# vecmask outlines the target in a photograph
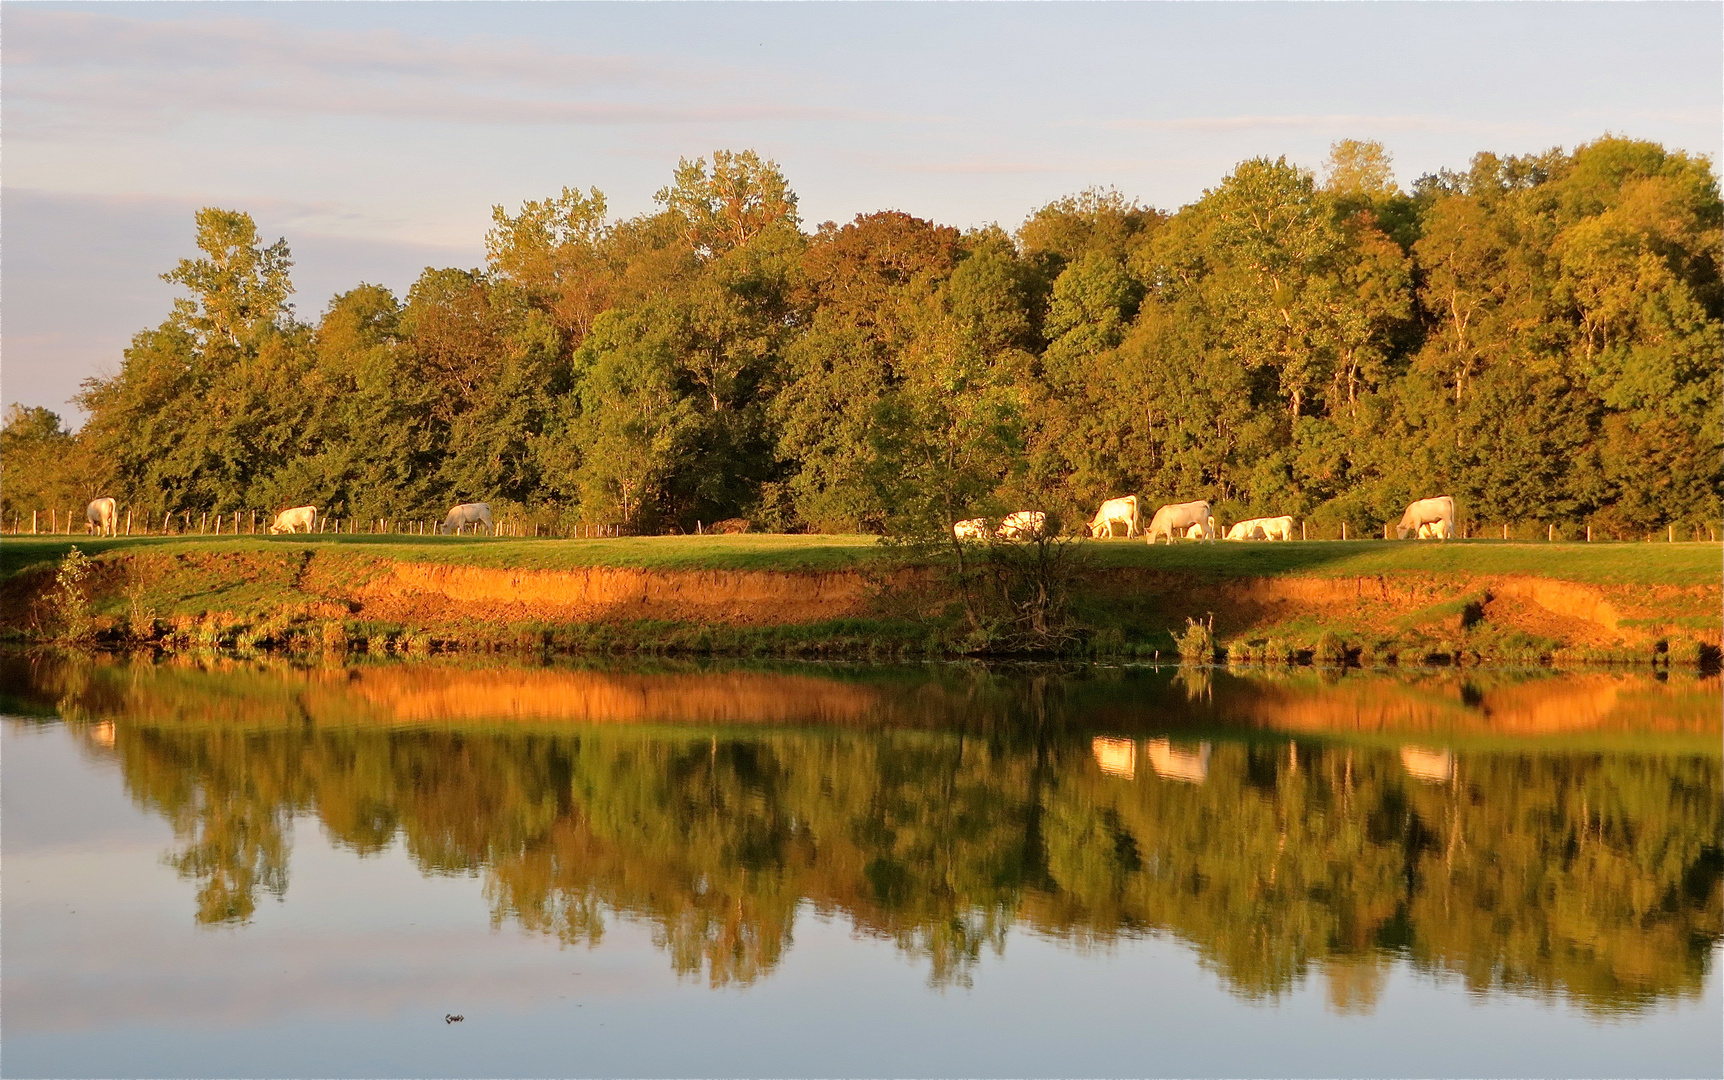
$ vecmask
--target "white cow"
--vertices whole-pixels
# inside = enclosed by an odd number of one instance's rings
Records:
[[[1293,516],[1280,516],[1248,519],[1235,523],[1226,534],[1226,539],[1231,540],[1264,539],[1290,541],[1294,522]]]
[[[1452,538],[1455,513],[1453,497],[1443,496],[1418,500],[1408,505],[1396,529],[1397,538],[1404,539],[1409,531],[1419,531],[1423,525],[1437,526],[1436,537],[1440,539]],[[1421,538],[1425,534],[1418,532]]]
[[[476,534],[481,523],[488,532],[495,533],[489,505],[481,502],[459,504],[451,508],[446,516],[445,521],[438,526],[438,533],[453,533],[460,534],[469,525],[473,526]]]
[[[112,536],[116,534],[117,526],[117,507],[116,500],[110,497],[102,497],[89,502],[86,512],[86,529],[87,535],[93,527],[98,535]]]
[[[1256,524],[1261,529],[1265,539],[1284,541],[1291,541],[1294,523],[1294,519],[1290,514],[1276,517],[1256,519]]]
[[[1141,535],[1141,520],[1137,496],[1130,495],[1108,500],[1102,503],[1095,516],[1089,524],[1091,538],[1112,537],[1114,524],[1123,523],[1126,528],[1126,537]]]
[[[1418,526],[1417,538],[1422,540],[1424,539],[1441,538],[1441,526],[1436,523],[1426,523]]]
[[[1044,533],[1046,526],[1046,514],[1040,511],[1019,511],[1006,516],[1002,521],[997,531],[997,536],[1004,540],[1037,539]]]
[[[1193,502],[1164,505],[1157,510],[1147,531],[1147,543],[1154,545],[1158,536],[1166,536],[1170,544],[1176,535],[1182,536],[1187,535],[1194,525],[1198,527],[1200,536],[1204,539],[1214,541],[1214,520],[1207,499]]]
[[[986,538],[988,534],[987,520],[980,518],[959,521],[952,526],[954,538],[960,541],[969,540],[981,540]]]
[[[302,506],[279,512],[267,530],[271,535],[285,532],[296,532],[302,527],[307,534],[313,532],[317,521],[317,508],[313,506]]]
[[[1187,529],[1184,534],[1185,538],[1190,539],[1203,539],[1205,534],[1205,526],[1194,524]],[[1214,528],[1211,524],[1210,529]]]

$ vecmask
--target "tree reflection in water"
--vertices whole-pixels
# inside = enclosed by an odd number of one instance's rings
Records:
[[[81,725],[89,753],[117,758],[132,797],[172,823],[180,842],[168,861],[198,885],[199,922],[246,922],[260,893],[286,894],[290,820],[312,813],[335,843],[367,856],[400,841],[426,874],[481,874],[494,921],[591,947],[613,917],[645,921],[678,971],[718,986],[761,979],[783,960],[804,904],[926,960],[934,985],[968,985],[984,952],[1002,953],[1009,929],[1023,928],[1092,949],[1144,934],[1176,934],[1240,996],[1270,999],[1319,974],[1336,1011],[1370,1012],[1394,957],[1473,988],[1565,998],[1606,1013],[1699,994],[1720,928],[1724,793],[1717,750],[1719,682],[1619,676],[1533,679],[1471,675],[1268,680],[1223,673],[1199,680],[1130,672],[1020,675],[965,672],[518,669],[437,665],[308,670],[228,663],[160,665],[6,658],[8,695]]]

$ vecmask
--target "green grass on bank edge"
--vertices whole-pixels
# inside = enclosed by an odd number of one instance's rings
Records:
[[[74,544],[92,556],[112,551],[145,550],[163,554],[308,551],[496,569],[553,570],[606,567],[675,571],[734,570],[805,572],[847,569],[883,558],[886,552],[870,535],[753,535],[638,537],[598,540],[364,536],[276,537],[158,537],[0,536],[0,580],[30,566],[58,561]],[[1151,547],[1137,540],[1085,541],[1081,549],[1097,568],[1155,570],[1217,577],[1421,575],[1527,575],[1604,585],[1716,586],[1724,575],[1724,547],[1716,543],[1432,541],[1189,542]]]

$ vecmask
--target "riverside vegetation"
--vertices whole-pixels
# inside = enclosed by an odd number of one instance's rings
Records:
[[[0,631],[13,640],[185,651],[409,654],[476,649],[537,653],[636,653],[837,657],[973,656],[1114,657],[1274,665],[1504,662],[1538,664],[1614,661],[1690,668],[1717,663],[1720,632],[1719,550],[1712,544],[1534,544],[1493,541],[1147,545],[1127,540],[981,545],[887,542],[867,536],[758,535],[584,540],[348,537],[130,538],[7,537],[0,544]]]

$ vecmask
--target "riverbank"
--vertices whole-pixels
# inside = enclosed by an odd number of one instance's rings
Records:
[[[0,541],[0,606],[7,638],[42,641],[63,633],[54,571],[73,545],[94,558],[82,599],[94,642],[169,648],[296,649],[424,652],[475,649],[568,652],[818,656],[939,656],[954,652],[951,619],[937,609],[937,577],[928,569],[896,564],[870,537],[745,535],[571,540],[351,537],[130,538],[8,537]],[[1598,661],[1699,663],[1716,657],[1721,631],[1720,547],[1697,543],[1340,542],[1148,545],[1119,540],[1080,544],[1082,566],[1072,605],[1085,655],[1171,657],[1187,619],[1212,620],[1218,657],[1233,662],[1518,662]]]

